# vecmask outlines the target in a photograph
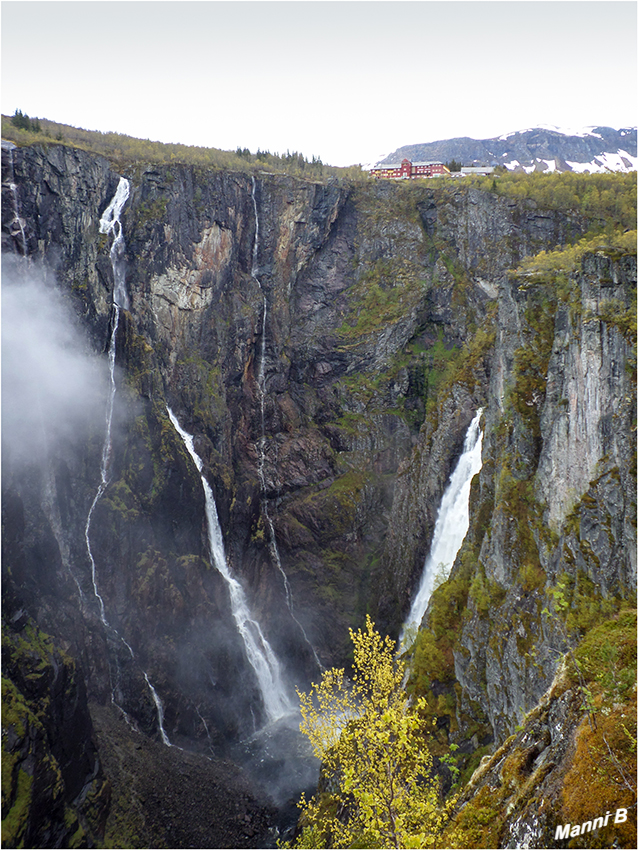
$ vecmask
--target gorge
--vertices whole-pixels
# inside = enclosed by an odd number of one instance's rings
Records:
[[[548,846],[557,824],[587,820],[586,803],[562,790],[574,786],[575,754],[583,739],[581,693],[566,671],[563,654],[611,622],[624,629],[635,605],[635,317],[636,249],[617,214],[560,200],[552,205],[488,182],[414,181],[411,186],[330,177],[314,181],[278,174],[137,161],[113,164],[101,155],[62,145],[2,145],[3,369],[3,831],[9,846],[269,847],[291,819],[295,796],[316,786],[317,771],[286,719],[295,714],[295,688],[305,689],[326,668],[350,664],[349,632],[371,615],[381,633],[398,638],[419,587],[442,499],[472,423],[480,457],[470,479],[468,529],[445,579],[434,589],[411,655],[410,691],[427,695],[436,729],[431,752],[442,757],[454,743],[464,776],[459,819],[470,837],[483,816],[492,846]],[[592,814],[626,805],[628,790],[611,785],[608,799],[595,799]],[[608,718],[629,715],[636,691],[615,693]],[[619,193],[635,197],[635,175],[625,175]],[[620,671],[631,666],[609,635]],[[620,839],[631,845],[636,810]],[[594,232],[598,236],[578,254],[573,246]]]

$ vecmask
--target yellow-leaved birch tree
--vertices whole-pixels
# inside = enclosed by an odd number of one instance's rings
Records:
[[[302,831],[294,846],[306,848],[334,847],[421,848],[434,846],[448,818],[450,804],[442,806],[439,800],[438,781],[432,770],[432,759],[425,742],[431,725],[423,717],[424,701],[420,699],[410,704],[403,686],[405,663],[396,657],[394,641],[377,633],[371,620],[367,616],[365,629],[350,633],[354,647],[353,678],[347,681],[343,670],[328,670],[308,694],[300,694],[302,721],[300,729],[308,736],[315,754],[322,762],[323,791],[310,801],[302,798],[300,824]]]

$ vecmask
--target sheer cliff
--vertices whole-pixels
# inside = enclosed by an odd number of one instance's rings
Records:
[[[472,488],[469,532],[449,580],[436,591],[414,650],[413,684],[433,695],[442,734],[470,756],[501,744],[550,687],[571,633],[552,607],[547,591],[561,585],[575,610],[594,605],[612,615],[635,589],[635,334],[629,320],[635,295],[635,250],[599,250],[559,273],[523,267],[526,259],[567,246],[585,234],[592,221],[570,208],[545,210],[533,201],[460,185],[316,182],[258,172],[254,176],[181,165],[126,167],[131,192],[121,214],[128,302],[117,323],[112,443],[108,484],[87,521],[98,488],[109,383],[105,362],[113,327],[114,280],[109,241],[98,225],[121,179],[105,159],[69,147],[3,149],[3,284],[36,351],[37,381],[25,381],[19,344],[8,361],[3,419],[3,622],[15,643],[29,616],[74,662],[106,751],[98,707],[112,707],[143,733],[193,749],[224,756],[265,721],[259,687],[230,610],[227,585],[210,560],[201,478],[167,413],[168,405],[193,440],[215,498],[228,563],[292,686],[305,686],[324,666],[347,663],[348,631],[370,612],[383,630],[397,636],[425,561],[442,493],[476,409],[484,407],[483,467]],[[87,782],[106,781],[86,760],[96,748],[96,732],[82,720],[86,752],[75,757]],[[36,327],[37,299],[59,299]],[[86,833],[99,841],[103,814]],[[69,392],[49,392],[50,375]],[[74,331],[49,350],[66,324]],[[261,830],[266,816],[249,815]],[[10,412],[6,388],[16,388]],[[58,355],[73,349],[72,365]]]

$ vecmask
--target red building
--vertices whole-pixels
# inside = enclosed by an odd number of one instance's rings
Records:
[[[408,179],[438,177],[451,173],[443,163],[434,161],[413,163],[405,157],[399,165],[392,165],[378,166],[370,170],[371,177],[385,179]]]

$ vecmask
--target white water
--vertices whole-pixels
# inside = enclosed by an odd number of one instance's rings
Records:
[[[172,746],[171,742],[166,734],[163,723],[164,721],[164,712],[163,705],[155,689],[151,683],[146,672],[143,671],[144,678],[151,692],[152,697],[155,704],[158,717],[158,723],[162,741],[167,746]]]
[[[259,238],[259,222],[258,209],[256,199],[256,182],[254,177],[252,177],[252,188],[251,195],[253,203],[254,216],[255,220],[255,236],[253,244],[252,259],[252,265],[251,274],[258,284],[261,291],[261,285],[257,275],[258,266],[257,265]]]
[[[112,447],[112,425],[116,387],[115,375],[116,353],[116,342],[121,308],[128,309],[128,296],[126,291],[124,255],[125,245],[120,218],[121,212],[129,196],[129,182],[124,178],[120,178],[116,193],[100,219],[100,233],[112,234],[113,240],[110,255],[114,279],[113,308],[113,318],[108,353],[110,382],[106,413],[105,437],[102,450],[100,473],[100,483],[89,510],[85,526],[85,540],[91,567],[91,576],[95,596],[98,601],[101,620],[104,626],[116,635],[127,648],[134,661],[135,656],[131,646],[107,620],[104,602],[98,588],[96,563],[92,552],[90,538],[90,528],[94,510],[108,486],[110,479],[109,471]],[[142,671],[156,708],[160,733],[163,743],[168,746],[172,746],[164,728],[164,711],[162,703],[146,672]],[[112,693],[112,702],[117,706],[114,687]],[[128,721],[128,716],[122,707],[118,706]]]
[[[232,614],[243,641],[248,659],[255,673],[268,719],[270,723],[290,713],[294,710],[283,683],[280,665],[258,622],[254,619],[248,605],[244,590],[239,582],[230,572],[224,550],[222,534],[213,493],[211,488],[203,473],[203,462],[195,450],[193,436],[184,431],[171,409],[167,408],[169,418],[182,439],[199,472],[204,492],[210,552],[213,563],[226,582],[229,592]]]
[[[265,404],[266,390],[265,385],[267,300],[264,293],[263,304],[261,346],[257,380],[260,404],[261,426],[261,435],[258,447],[258,472],[262,493],[262,505],[269,533],[271,556],[282,577],[285,593],[286,603],[291,616],[298,627],[307,645],[310,649],[318,668],[324,670],[313,646],[309,639],[303,626],[294,614],[294,604],[291,587],[283,567],[276,540],[275,530],[269,511],[268,499],[266,493],[265,466],[265,446],[266,442],[265,427]],[[256,182],[253,176],[252,181],[252,197],[255,221],[255,236],[253,246],[251,275],[263,293],[258,275],[259,219],[256,197]]]
[[[120,218],[121,211],[129,195],[129,182],[124,178],[120,178],[116,193],[101,217],[100,224],[100,232],[113,235],[113,239],[110,254],[114,277],[113,320],[108,352],[110,383],[106,414],[106,425],[100,469],[100,483],[90,508],[85,527],[85,539],[91,566],[91,573],[94,592],[99,604],[100,616],[103,624],[108,627],[103,599],[98,590],[95,561],[92,553],[90,541],[90,528],[93,512],[109,483],[109,471],[112,443],[111,437],[114,403],[116,392],[115,372],[116,350],[116,341],[120,315],[120,306],[128,307],[128,299],[125,286],[125,273],[123,259],[125,246]]]
[[[115,373],[116,338],[119,321],[119,307],[115,303],[112,329],[108,352],[110,383],[107,403],[105,439],[103,445],[100,470],[100,483],[88,513],[85,529],[85,539],[91,566],[91,574],[94,592],[99,604],[101,621],[104,625],[108,627],[103,599],[98,590],[95,561],[92,552],[90,541],[90,528],[94,509],[108,486],[109,480],[109,472],[112,442],[111,436],[114,401],[116,392]]]
[[[9,154],[9,180],[8,184],[12,198],[13,218],[9,226],[9,230],[12,235],[20,231],[21,252],[24,257],[27,257],[27,243],[25,231],[25,222],[20,213],[17,191],[17,186],[14,180],[14,167],[13,152],[16,146],[9,142],[3,141],[2,146]]]
[[[452,474],[442,498],[437,517],[430,552],[426,560],[417,594],[413,601],[409,615],[404,624],[400,639],[401,646],[406,635],[416,633],[421,623],[434,587],[435,580],[445,580],[448,576],[469,527],[469,497],[472,478],[480,471],[482,464],[481,452],[483,435],[480,429],[480,421],[483,411],[480,407],[471,423],[465,437],[463,452]]]
[[[128,310],[129,302],[125,282],[125,264],[124,257],[125,245],[120,217],[123,208],[129,196],[130,186],[128,179],[121,177],[115,194],[109,205],[104,212],[100,220],[100,233],[112,235],[113,239],[110,254],[114,277],[114,292],[113,296],[114,304]]]

